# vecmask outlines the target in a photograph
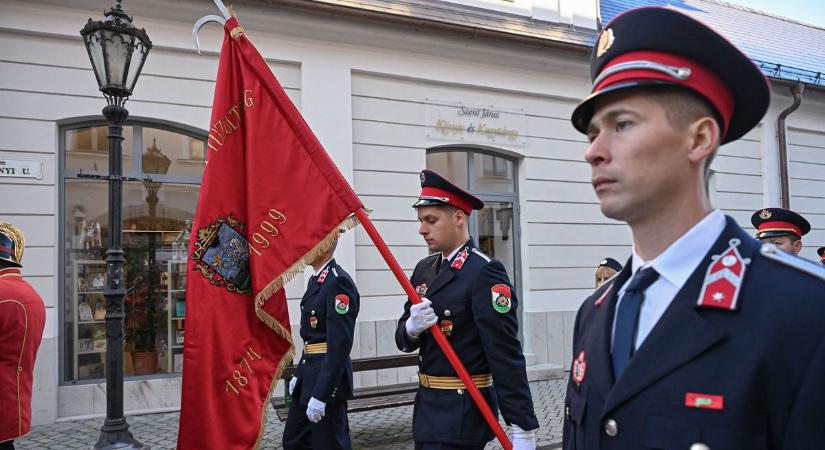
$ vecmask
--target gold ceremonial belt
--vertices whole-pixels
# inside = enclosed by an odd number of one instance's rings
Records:
[[[456,389],[466,389],[465,385],[459,377],[445,376],[431,376],[419,373],[419,379],[420,385],[426,388],[451,390]],[[492,374],[487,374],[471,375],[472,383],[479,388],[484,388],[492,386]]]
[[[309,354],[325,354],[327,351],[327,342],[320,342],[322,343],[306,344],[304,348],[304,353]]]

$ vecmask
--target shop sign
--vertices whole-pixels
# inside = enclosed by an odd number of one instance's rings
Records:
[[[42,179],[42,161],[25,160],[21,160],[0,158],[0,178],[29,178]]]
[[[526,145],[527,120],[523,109],[505,108],[493,105],[470,104],[459,101],[447,101],[427,98],[425,102],[425,111],[428,140],[447,141],[455,143],[471,143],[504,146],[522,146]]]

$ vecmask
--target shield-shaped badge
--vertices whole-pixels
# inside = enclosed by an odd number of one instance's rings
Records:
[[[348,296],[344,294],[340,294],[335,297],[335,309],[338,314],[346,314],[349,309],[350,300]]]
[[[440,328],[443,334],[449,337],[450,336],[453,329],[453,322],[450,320],[445,320],[447,319],[443,320],[442,320],[440,324]]]
[[[496,284],[491,289],[493,309],[500,313],[506,313],[510,311],[511,307],[511,292],[510,287],[504,284]]]
[[[585,351],[581,351],[577,358],[574,360],[572,369],[571,374],[573,380],[578,386],[582,383],[585,377],[587,364],[585,358]]]

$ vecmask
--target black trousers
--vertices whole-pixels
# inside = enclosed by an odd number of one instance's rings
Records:
[[[415,442],[415,450],[480,450],[484,449],[485,445],[479,446],[465,446],[445,443],[433,442]]]
[[[1,443],[0,444],[0,450],[13,450],[16,448],[13,444],[13,440],[8,440],[10,441],[5,441]]]
[[[300,382],[293,394],[283,435],[283,444],[284,450],[351,450],[350,433],[347,414],[347,402],[343,400],[327,403],[325,410],[325,415],[319,423],[312,423],[306,415],[306,405],[299,405],[300,394]]]

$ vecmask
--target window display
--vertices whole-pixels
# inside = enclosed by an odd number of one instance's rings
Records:
[[[124,181],[122,205],[125,294],[124,303],[124,375],[129,376],[179,372],[182,367],[186,302],[185,294],[187,250],[203,164],[196,149],[204,144],[203,140],[167,130],[131,125],[128,139],[134,138],[134,145],[128,147],[124,141],[124,161],[133,147],[139,152],[142,141],[142,154],[130,154],[129,159],[140,163],[128,167],[142,172],[124,173],[133,180]],[[108,167],[96,162],[109,156],[99,148],[99,127],[67,130],[66,143],[75,147],[64,178],[64,279],[62,350],[65,381],[99,380],[105,377],[106,325],[106,300],[103,294],[106,283],[105,251],[108,240],[108,187],[106,181],[84,177],[70,168],[104,170]],[[85,155],[96,160],[91,162],[84,160]]]

